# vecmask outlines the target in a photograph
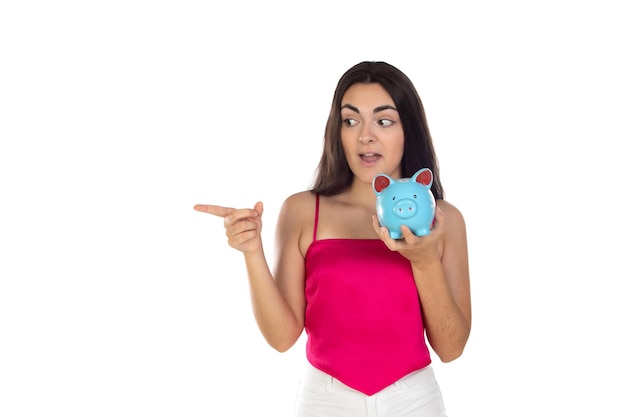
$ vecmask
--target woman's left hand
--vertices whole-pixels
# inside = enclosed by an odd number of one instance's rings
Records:
[[[390,250],[399,252],[410,261],[414,267],[421,269],[426,268],[434,262],[441,262],[441,258],[443,250],[443,234],[445,223],[443,212],[437,205],[435,212],[435,220],[429,234],[424,236],[418,236],[412,233],[409,227],[405,225],[401,226],[402,237],[398,239],[391,238],[388,229],[380,224],[376,215],[373,216],[373,225],[376,232]]]

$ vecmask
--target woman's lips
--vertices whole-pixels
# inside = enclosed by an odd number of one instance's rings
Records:
[[[363,153],[358,155],[360,156],[360,157],[364,162],[369,163],[373,163],[377,161],[381,158],[381,155],[376,153]]]

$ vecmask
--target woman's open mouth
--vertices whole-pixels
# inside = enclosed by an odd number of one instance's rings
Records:
[[[360,155],[359,153],[360,158],[365,162],[371,163],[375,162],[381,158],[381,155],[376,153],[361,153]]]

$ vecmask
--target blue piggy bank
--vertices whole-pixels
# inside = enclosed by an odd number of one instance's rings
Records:
[[[402,237],[400,226],[404,224],[409,227],[413,234],[420,236],[428,235],[435,216],[435,199],[430,189],[433,181],[432,171],[428,168],[422,168],[410,178],[395,180],[384,174],[377,174],[371,183],[377,196],[376,205],[377,216],[381,225],[387,227],[391,238],[398,239]]]

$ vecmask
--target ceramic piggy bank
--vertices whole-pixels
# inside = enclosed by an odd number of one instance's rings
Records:
[[[420,236],[428,235],[434,219],[436,203],[431,190],[433,179],[432,171],[428,168],[422,168],[411,177],[395,180],[384,174],[377,174],[371,183],[377,196],[376,207],[377,216],[381,225],[387,227],[391,238],[398,239],[403,236],[400,228],[403,224],[409,227],[413,234]]]

